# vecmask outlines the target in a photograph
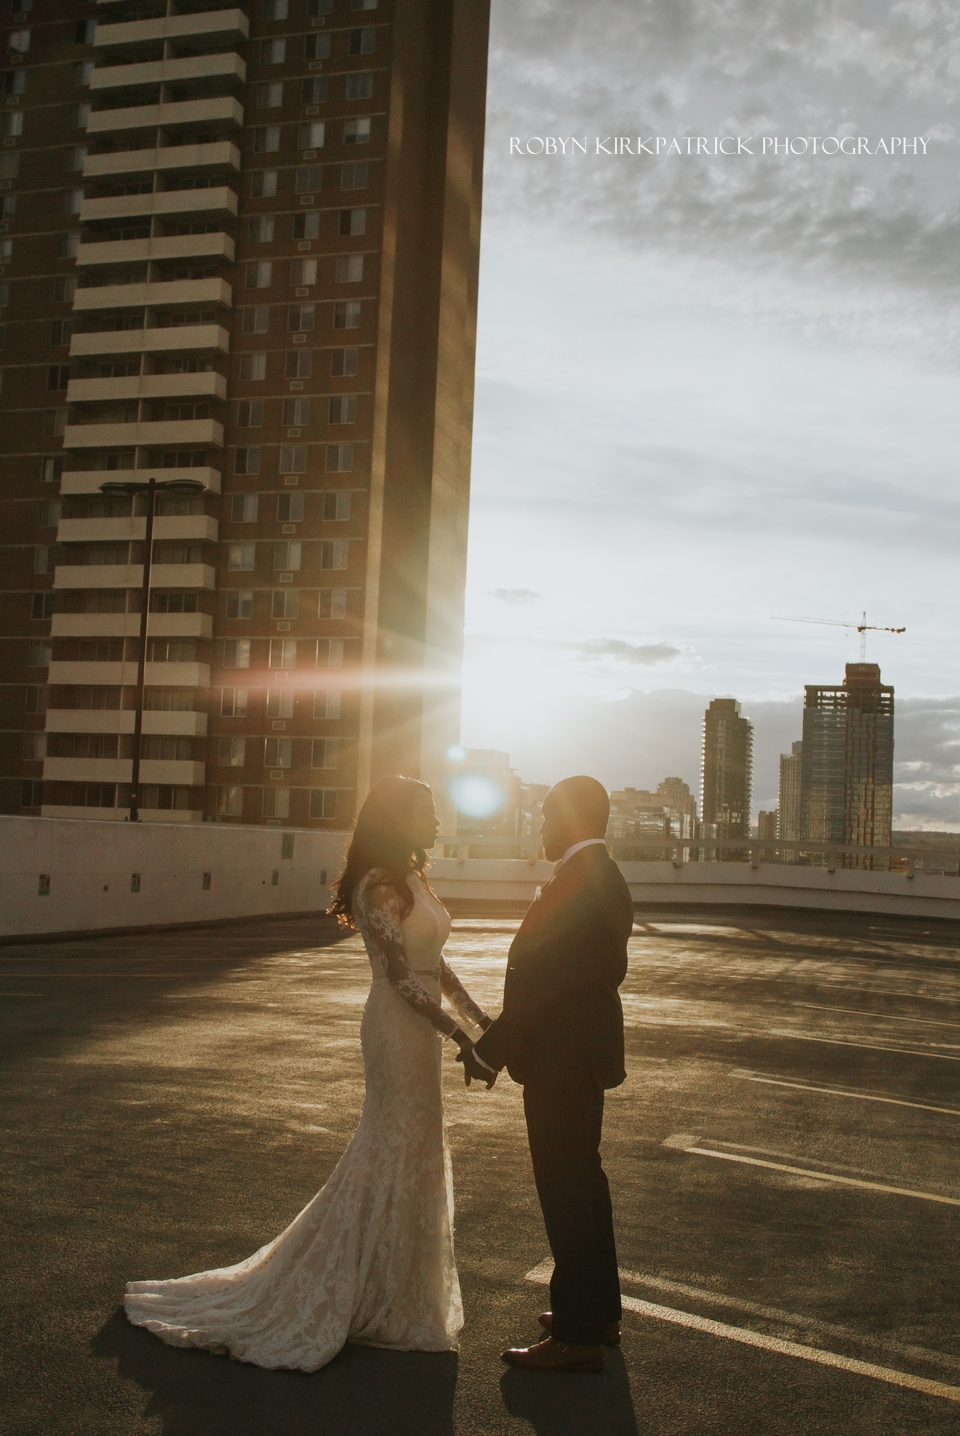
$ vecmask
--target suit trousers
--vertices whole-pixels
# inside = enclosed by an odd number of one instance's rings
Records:
[[[623,1317],[609,1187],[599,1153],[604,1105],[604,1090],[590,1086],[570,1089],[525,1084],[524,1107],[535,1180],[554,1265],[550,1288],[553,1337],[567,1344],[600,1345],[604,1326]]]

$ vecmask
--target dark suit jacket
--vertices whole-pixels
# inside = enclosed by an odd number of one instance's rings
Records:
[[[627,943],[633,924],[633,904],[625,879],[603,845],[591,845],[574,854],[545,885],[529,909],[509,951],[502,1012],[475,1046],[478,1055],[498,1071],[505,1065],[514,1081],[522,1084],[615,1087],[625,1080],[622,1010],[618,990],[627,970]]]

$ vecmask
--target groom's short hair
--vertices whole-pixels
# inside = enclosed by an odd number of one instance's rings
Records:
[[[607,792],[599,781],[587,775],[578,775],[561,780],[550,789],[544,801],[548,800],[559,809],[563,822],[589,831],[590,836],[601,838],[605,836],[610,814],[610,802]]]

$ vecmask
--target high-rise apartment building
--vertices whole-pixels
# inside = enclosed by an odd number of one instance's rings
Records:
[[[740,715],[740,703],[732,699],[715,699],[710,704],[704,716],[702,767],[701,819],[704,824],[715,825],[715,837],[749,837],[752,777],[753,729],[750,721]]]
[[[472,411],[488,0],[258,0],[252,5],[171,0],[16,0],[2,73],[0,180],[0,331],[3,335],[0,452],[4,542],[0,750],[0,810],[122,819],[129,799],[145,518],[144,499],[101,494],[104,481],[195,480],[195,494],[159,490],[155,512],[142,753],[142,817],[344,827],[372,779],[396,770],[439,781],[445,748],[459,739],[459,681]]]
[[[779,784],[777,830],[776,837],[793,842],[800,839],[802,741],[794,741],[789,754],[781,754],[779,762]]]
[[[801,839],[872,847],[891,845],[894,732],[894,688],[881,684],[878,664],[857,663],[846,665],[844,684],[836,686],[806,685],[803,721],[801,796]],[[849,867],[887,867],[889,859],[848,855],[839,860]]]

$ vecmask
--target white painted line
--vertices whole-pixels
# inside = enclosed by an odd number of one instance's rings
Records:
[[[789,1081],[762,1076],[748,1071],[734,1070],[727,1075],[731,1078],[825,1094],[902,1106],[960,1117],[960,1109],[956,1109],[917,1103],[895,1098]]]
[[[692,1145],[680,1147],[678,1139],[669,1138],[662,1144],[671,1146],[689,1153],[788,1173],[838,1184],[899,1195],[903,1195],[949,1205],[960,1206],[960,1199],[913,1189],[908,1189],[862,1179],[847,1177],[820,1170],[809,1169],[728,1152],[721,1152]]]
[[[762,1035],[775,1036],[797,1040],[816,1042],[829,1045],[841,1045],[860,1049],[898,1053],[905,1055],[914,1055],[942,1060],[960,1061],[960,1056],[953,1056],[934,1049],[917,1050],[859,1042],[845,1039],[822,1037],[780,1029],[767,1029],[766,1031],[748,1035]]]
[[[942,1004],[959,1005],[960,997],[949,997],[937,995],[860,986],[834,983],[813,984],[825,991],[835,990],[839,992],[854,991],[868,993],[872,995],[887,995],[913,1001],[921,1000],[937,1002]]]
[[[936,1381],[834,1354],[830,1352],[718,1322],[676,1309],[650,1303],[625,1295],[621,1297],[623,1308],[637,1314],[672,1323],[775,1353],[794,1357],[960,1403],[960,1388]],[[526,1279],[541,1284],[549,1283],[549,1275],[542,1274],[545,1263],[528,1273]]]
[[[808,1009],[852,1014],[865,1018],[886,1021],[897,1021],[925,1025],[933,1025],[955,1029],[960,1028],[960,1023],[939,1021],[931,1019],[924,1019],[896,1014],[889,1014],[866,1012],[861,1009],[853,1009],[801,1002],[796,1002],[794,1006]]]

